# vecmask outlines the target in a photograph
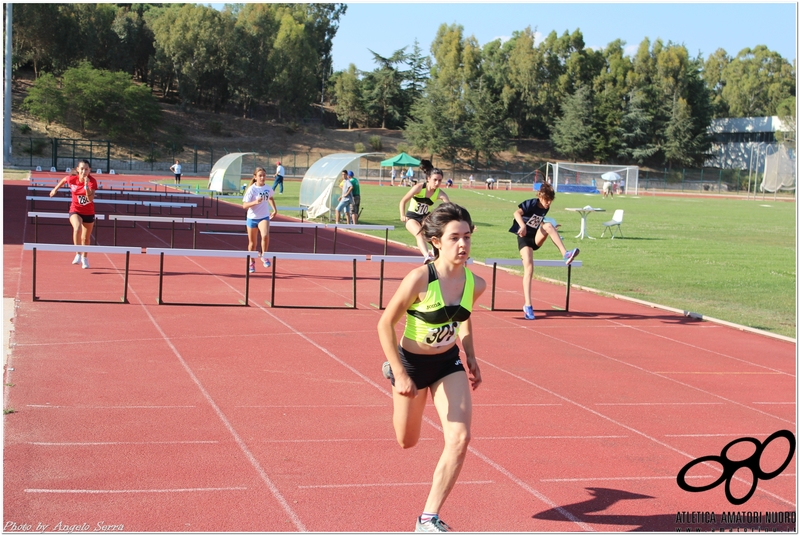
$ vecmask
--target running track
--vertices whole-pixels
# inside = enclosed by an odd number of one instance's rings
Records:
[[[47,531],[74,525],[87,530],[123,525],[125,531],[410,531],[423,503],[443,443],[436,413],[429,405],[422,441],[415,449],[401,450],[392,435],[390,386],[379,373],[383,359],[376,333],[378,265],[359,264],[357,310],[270,309],[270,276],[261,266],[250,281],[250,307],[157,306],[158,258],[152,255],[131,256],[130,304],[74,304],[31,301],[31,252],[21,250],[22,241],[33,241],[33,229],[25,217],[25,182],[4,182],[4,297],[18,300],[3,404],[16,412],[4,416],[4,531],[25,527]],[[484,384],[474,393],[473,436],[466,464],[441,516],[457,531],[662,531],[721,528],[797,529],[795,524],[767,524],[764,516],[722,524],[722,512],[796,512],[796,457],[778,477],[760,481],[752,498],[740,507],[728,503],[722,486],[699,494],[680,490],[675,477],[686,463],[701,456],[718,455],[727,443],[745,435],[762,441],[781,428],[796,433],[796,344],[573,289],[569,314],[563,313],[564,287],[534,281],[536,322],[522,321],[520,312],[490,312],[477,306],[473,317]],[[119,297],[125,258],[120,255],[93,255],[89,271],[70,265],[71,254],[39,252],[37,294],[51,298]],[[167,300],[234,302],[243,298],[243,267],[225,258],[168,258]],[[341,305],[351,300],[351,264],[284,262],[280,264],[278,285],[283,303]],[[382,241],[340,232],[337,251],[382,255]],[[126,229],[122,245],[169,246],[169,230]],[[518,276],[498,273],[498,307],[512,306],[521,300]],[[271,251],[309,250],[309,235],[272,233]],[[40,242],[69,243],[71,230],[64,220],[39,227]],[[774,470],[787,456],[786,440],[777,440],[762,453],[762,470]],[[719,477],[719,466],[704,465],[690,471],[689,483],[705,485]],[[205,236],[202,248],[242,248],[245,237]],[[411,266],[387,264],[386,301]],[[731,491],[741,497],[751,488],[752,473],[738,470]],[[740,444],[729,455],[739,460],[753,454],[752,444]],[[241,216],[241,209],[222,206],[219,217]],[[330,234],[320,234],[320,252],[329,252]],[[474,264],[473,270],[490,283],[490,269]],[[101,227],[100,242],[109,245],[110,231]],[[397,245],[388,254],[414,254]],[[703,517],[681,517],[684,512],[707,512]]]

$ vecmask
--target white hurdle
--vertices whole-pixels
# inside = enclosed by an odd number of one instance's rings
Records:
[[[569,304],[571,281],[571,268],[582,267],[582,261],[575,260],[571,264],[567,265],[563,260],[534,260],[534,267],[563,267],[567,268],[567,275],[565,312],[569,312]],[[506,265],[521,266],[523,264],[521,259],[511,259],[489,258],[485,261],[486,266],[493,265],[492,280],[491,305],[490,311],[516,311],[519,309],[501,309],[495,307],[496,271],[498,265]]]
[[[37,251],[72,252],[84,252],[88,254],[115,254],[124,253],[126,256],[124,278],[124,288],[121,303],[128,303],[127,294],[129,275],[129,262],[130,254],[142,254],[142,247],[118,247],[82,245],[50,244],[28,243],[23,243],[23,250],[30,250],[33,252],[32,301],[75,302],[86,303],[118,303],[119,301],[70,300],[65,300],[43,299],[37,296],[36,287],[36,281]]]
[[[274,252],[266,252],[271,257],[272,277],[271,300],[266,303],[273,308],[299,308],[322,309],[357,309],[357,262],[363,262],[367,261],[366,255],[341,254],[294,253]],[[338,306],[287,305],[275,305],[275,288],[277,259],[286,260],[319,261],[352,261],[352,274],[353,289],[352,304],[345,303],[344,307]]]
[[[203,306],[249,306],[249,265],[251,257],[258,255],[256,251],[226,250],[190,249],[158,248],[147,248],[145,252],[148,254],[155,254],[160,255],[159,272],[159,283],[157,304],[162,305],[180,305]],[[239,300],[238,304],[208,303],[166,302],[163,299],[164,256],[205,257],[245,258],[245,293],[243,301]]]
[[[38,222],[39,218],[56,219],[69,219],[70,214],[63,212],[28,212],[28,217],[34,218],[34,242],[38,243]],[[106,216],[103,214],[95,214],[95,220],[103,220]],[[97,241],[98,225],[94,225],[95,242]]]

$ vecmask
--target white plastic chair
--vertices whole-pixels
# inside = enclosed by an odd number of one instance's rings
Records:
[[[623,221],[624,209],[616,209],[611,220],[603,223],[604,227],[602,235],[599,237],[603,237],[606,230],[610,229],[611,233],[611,239],[615,238],[616,229],[619,235],[623,237],[621,230],[621,225]]]
[[[115,170],[113,169],[111,169],[109,173],[111,175],[116,175]]]

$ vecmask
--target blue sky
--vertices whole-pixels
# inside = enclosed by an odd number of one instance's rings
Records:
[[[429,54],[430,44],[440,25],[457,23],[463,27],[465,36],[473,35],[481,46],[497,38],[505,39],[529,26],[543,38],[554,30],[558,35],[580,29],[587,47],[602,48],[617,38],[626,42],[628,54],[632,55],[644,38],[663,40],[685,45],[691,57],[707,57],[720,47],[733,57],[744,48],[762,44],[792,62],[796,57],[796,3],[542,3],[522,2],[497,4],[472,2],[446,3],[347,3],[348,7],[333,43],[334,70],[346,70],[351,62],[360,70],[372,70],[377,68],[369,49],[385,57],[406,46],[409,53],[416,38],[425,56]]]

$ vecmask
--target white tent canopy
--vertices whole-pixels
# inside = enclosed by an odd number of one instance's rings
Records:
[[[231,153],[224,156],[218,160],[213,166],[209,178],[208,189],[221,193],[238,192],[240,188],[241,180],[241,163],[244,156],[258,154],[253,152],[245,153]]]
[[[335,205],[331,205],[333,197],[338,200],[337,188],[342,170],[352,171],[357,178],[360,170],[360,158],[379,153],[336,153],[324,157],[314,163],[304,175],[300,187],[299,205],[307,207],[315,207],[308,211],[309,218],[315,218],[331,210]]]

